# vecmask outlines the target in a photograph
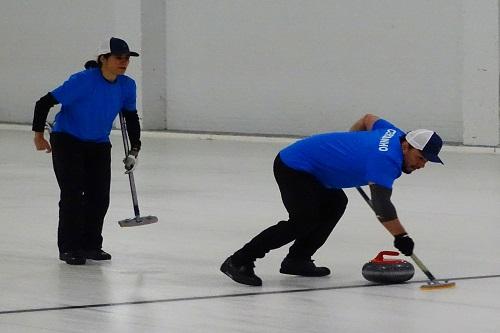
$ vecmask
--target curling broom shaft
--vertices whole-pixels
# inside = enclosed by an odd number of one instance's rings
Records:
[[[413,260],[417,265],[431,281],[435,281],[436,279],[433,275],[427,268],[419,258],[413,253],[411,256],[411,257]]]
[[[125,159],[128,156],[129,150],[128,140],[127,133],[125,125],[124,118],[121,112],[120,111],[119,116],[120,126],[121,130],[124,148],[125,155]]]
[[[135,217],[140,217],[138,202],[134,179],[133,172],[131,172],[127,175],[129,176],[129,181],[131,190],[133,205]]]
[[[373,204],[372,206],[371,200],[364,191],[361,187],[356,187],[357,190],[366,202],[372,209],[373,211]]]
[[[132,197],[134,212],[136,218],[140,217],[140,215],[136,190],[134,176],[133,177],[133,172],[129,172],[131,173],[128,173],[130,186]],[[129,148],[127,132],[126,127],[122,113],[120,111],[119,116],[120,124],[123,142],[125,155],[125,158],[127,158],[129,152]]]

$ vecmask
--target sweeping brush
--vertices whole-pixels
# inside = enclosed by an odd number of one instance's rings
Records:
[[[412,259],[428,278],[429,280],[426,284],[421,286],[420,288],[427,291],[439,289],[452,288],[456,286],[455,282],[450,282],[446,280],[441,282],[435,278],[432,274],[418,257],[413,253],[411,256]],[[356,187],[357,190],[373,211],[373,207],[371,200],[361,187]]]
[[[411,257],[413,260],[429,279],[428,283],[419,287],[423,290],[433,290],[437,289],[452,288],[456,286],[455,282],[450,282],[447,280],[445,280],[441,282],[434,277],[433,275],[427,268],[419,258],[414,254],[412,254]]]

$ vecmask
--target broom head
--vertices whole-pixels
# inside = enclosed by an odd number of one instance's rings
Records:
[[[142,217],[138,216],[140,217],[136,217],[128,219],[122,220],[118,222],[121,227],[129,227],[140,226],[154,223],[158,222],[158,218],[155,216],[148,216]]]
[[[437,281],[429,281],[427,284],[423,285],[420,287],[422,290],[429,291],[440,289],[444,289],[451,288],[455,287],[455,282],[451,282],[445,281],[441,282]]]

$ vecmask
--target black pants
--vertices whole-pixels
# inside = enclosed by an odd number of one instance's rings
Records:
[[[289,168],[283,163],[278,155],[274,162],[274,175],[280,190],[283,203],[289,214],[289,220],[280,222],[264,230],[242,248],[234,253],[233,261],[238,264],[253,262],[257,258],[263,258],[268,251],[279,248],[294,241],[286,258],[310,260],[312,256],[325,242],[333,229],[344,213],[348,200],[343,190],[339,189],[328,189],[321,185],[312,175]]]
[[[109,204],[110,181],[111,175],[111,143],[97,143],[83,142],[72,136],[62,133],[52,133],[50,138],[52,149],[53,166],[60,190],[58,238],[59,252],[102,249],[102,227]]]

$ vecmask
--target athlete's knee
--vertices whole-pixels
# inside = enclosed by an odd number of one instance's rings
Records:
[[[323,216],[327,219],[335,223],[342,217],[346,209],[348,202],[348,198],[343,191],[338,191],[335,195],[330,202],[328,202],[325,208],[324,214]]]
[[[348,203],[348,198],[346,194],[342,191],[343,192],[339,195],[338,202],[338,207],[342,210],[342,214],[345,211]]]

